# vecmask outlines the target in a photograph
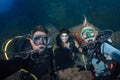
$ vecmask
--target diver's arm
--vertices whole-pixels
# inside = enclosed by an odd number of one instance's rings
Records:
[[[119,62],[120,62],[120,50],[119,50],[113,46],[108,43],[104,42],[101,46],[101,53],[103,53],[107,54],[116,61]]]

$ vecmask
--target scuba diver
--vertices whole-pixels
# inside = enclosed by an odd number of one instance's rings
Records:
[[[61,70],[74,67],[81,67],[81,64],[83,64],[79,62],[81,62],[80,56],[81,56],[79,52],[78,47],[79,45],[78,44],[70,34],[70,31],[68,29],[64,28],[62,28],[59,32],[58,36],[56,37],[56,41],[57,47],[54,52],[55,56],[56,66],[57,64],[57,70]],[[78,64],[77,62],[78,60]]]
[[[86,59],[86,70],[90,70],[92,73],[94,77],[94,80],[120,80],[120,74],[119,76],[120,72],[119,70],[120,68],[120,50],[118,50],[110,40],[111,36],[109,36],[113,33],[110,31],[101,31],[101,32],[97,29],[91,24],[86,21],[86,18],[83,24],[80,28],[79,31],[80,29],[79,33],[81,38],[82,38],[84,45],[80,48],[82,48],[82,51],[86,57],[87,61]],[[110,35],[106,34],[109,33]]]
[[[49,42],[50,42],[50,40],[49,33],[47,29],[41,26],[37,26],[36,28],[32,30],[31,35],[29,35],[18,38],[15,37],[15,38],[7,42],[5,46],[5,49],[3,50],[5,54],[5,56],[7,60],[0,60],[0,80],[2,80],[9,76],[10,75],[18,70],[20,70],[20,74],[19,76],[21,80],[45,80],[43,77],[45,74],[47,78],[46,80],[53,80],[57,80],[57,76],[54,74],[55,70],[55,62],[53,53],[52,48],[52,47]],[[10,41],[14,41],[11,43],[13,43],[11,49],[12,49],[11,52],[7,51],[6,49],[6,45],[8,45]],[[13,56],[8,56],[8,54],[10,54]]]

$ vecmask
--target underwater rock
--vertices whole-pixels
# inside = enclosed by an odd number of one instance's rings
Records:
[[[58,71],[58,74],[59,80],[92,80],[91,77],[91,73],[88,71],[80,71],[79,68],[69,68],[67,69],[66,69]]]
[[[56,38],[59,33],[59,32],[56,27],[51,24],[47,25],[46,27],[50,33],[49,32],[50,36],[50,44],[52,44],[54,46],[56,43]]]
[[[118,47],[120,50],[120,31],[116,31],[113,36],[112,39],[112,40],[116,47]]]

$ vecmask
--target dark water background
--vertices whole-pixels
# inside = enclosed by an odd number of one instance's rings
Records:
[[[62,27],[70,28],[77,25],[82,23],[84,19],[83,15],[85,15],[90,23],[101,29],[113,29],[111,30],[116,31],[120,30],[120,0],[0,0],[0,6],[1,4],[4,5],[0,8],[0,45],[7,39],[12,37],[16,35],[21,35],[29,33],[35,26],[39,25],[39,24],[44,26],[50,24],[52,24],[59,29]],[[3,4],[2,1],[7,1]],[[9,6],[5,6],[9,4]]]

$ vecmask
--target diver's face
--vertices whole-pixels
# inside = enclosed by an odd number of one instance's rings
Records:
[[[64,43],[68,42],[69,35],[66,33],[62,33],[60,36],[62,42]]]
[[[49,40],[49,38],[46,33],[39,31],[38,31],[34,33],[32,38],[32,42],[35,44],[36,48],[38,48],[40,51],[45,49],[47,44],[48,44]]]
[[[83,40],[87,42],[88,43],[94,41],[96,37],[97,33],[97,32],[94,28],[90,27],[86,27],[82,29],[80,34]]]

